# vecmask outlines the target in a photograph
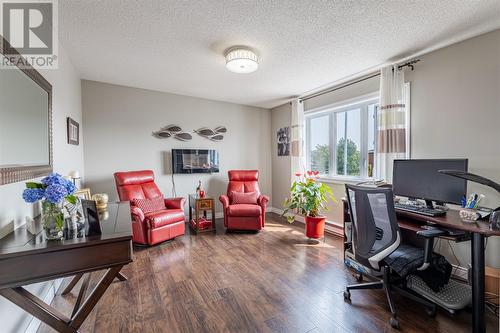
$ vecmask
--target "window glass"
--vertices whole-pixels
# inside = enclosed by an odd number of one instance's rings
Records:
[[[321,175],[326,175],[330,173],[330,115],[328,114],[323,116],[312,118],[310,121],[309,131],[310,143],[309,147],[310,151],[310,169],[312,170],[319,171]]]
[[[343,112],[336,113],[337,126],[336,155],[337,175],[355,176],[360,176],[361,154],[361,121],[360,117],[361,113],[361,109],[353,109]]]
[[[306,133],[308,152],[309,169],[318,170],[322,175],[350,177],[362,179],[375,176],[375,154],[377,142],[377,119],[378,98],[374,97],[355,103],[350,102],[343,105],[337,105],[331,109],[320,114],[306,115],[307,122]]]

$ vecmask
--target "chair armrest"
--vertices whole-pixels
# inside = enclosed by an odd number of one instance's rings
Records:
[[[258,202],[258,204],[264,207],[266,206],[269,201],[269,197],[265,195],[260,195],[257,202]]]
[[[430,265],[432,258],[433,252],[434,238],[440,236],[446,235],[449,233],[445,231],[437,228],[435,229],[431,229],[419,231],[416,234],[425,238],[424,253],[424,261],[421,267],[416,269],[421,271],[427,269]]]
[[[168,209],[182,209],[184,208],[185,198],[181,197],[177,197],[179,198],[166,198],[164,199],[165,205],[167,208]]]
[[[145,216],[141,209],[140,208],[135,206],[131,206],[131,212],[132,218],[138,221],[139,222],[143,222],[145,218]]]
[[[229,206],[230,200],[229,202],[229,197],[226,195],[221,195],[219,198],[219,199],[223,206],[224,210]]]

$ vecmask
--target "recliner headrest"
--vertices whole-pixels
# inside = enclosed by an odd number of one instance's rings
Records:
[[[114,175],[117,185],[121,186],[132,185],[137,185],[154,181],[154,174],[152,170],[142,170],[140,171],[120,172],[116,172]]]

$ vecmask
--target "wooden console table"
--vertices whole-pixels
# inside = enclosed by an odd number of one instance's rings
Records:
[[[59,241],[46,241],[39,225],[36,234],[29,233],[26,228],[22,227],[0,240],[0,295],[6,298],[59,332],[76,332],[98,302],[114,279],[123,277],[120,273],[121,268],[132,261],[132,242],[130,208],[129,202],[109,204],[106,217],[101,218],[102,235],[86,236],[83,233],[72,238]],[[71,317],[67,317],[25,289],[24,285],[76,275],[81,276],[82,274],[102,270],[107,270],[88,297],[84,301],[85,290],[81,290]]]
[[[199,197],[195,194],[189,194],[189,224],[196,233],[201,232],[210,232],[216,230],[215,221],[215,203],[213,198],[206,197],[202,198]],[[202,212],[202,215],[206,220],[207,216],[207,211],[211,211],[211,226],[205,229],[200,226],[200,216]],[[194,221],[194,226],[191,226],[191,220]],[[193,220],[193,209],[195,213]]]

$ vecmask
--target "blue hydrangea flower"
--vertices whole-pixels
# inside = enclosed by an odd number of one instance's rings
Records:
[[[23,199],[28,203],[33,203],[43,199],[45,192],[43,189],[37,189],[39,188],[32,189],[28,189],[28,188],[23,191]]]
[[[54,185],[60,185],[65,186],[67,181],[66,179],[59,174],[57,173],[52,173],[42,179],[41,183],[47,186]]]
[[[68,195],[71,195],[75,193],[77,189],[73,182],[67,179],[64,185],[66,189]]]
[[[53,184],[46,187],[45,192],[45,197],[49,202],[57,204],[63,201],[65,197],[68,193],[66,187],[62,185],[58,184]]]

